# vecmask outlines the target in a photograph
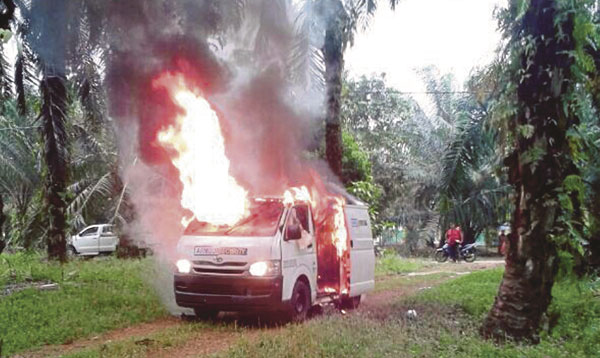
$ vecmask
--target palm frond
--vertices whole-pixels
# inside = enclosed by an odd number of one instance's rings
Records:
[[[317,12],[315,1],[306,1],[298,12],[295,22],[296,32],[294,41],[288,59],[288,65],[292,83],[298,83],[312,89],[321,94],[325,87],[325,65],[323,56],[321,39],[314,34],[324,33],[325,29],[324,24]]]
[[[86,209],[88,204],[93,197],[97,195],[103,198],[110,197],[113,185],[112,180],[112,173],[106,173],[96,180],[89,179],[74,183],[69,187],[69,191],[75,194],[74,199],[67,205],[67,213],[77,220],[80,220],[84,222],[82,212]]]

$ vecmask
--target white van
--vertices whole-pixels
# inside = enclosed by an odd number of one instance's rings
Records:
[[[92,225],[85,228],[75,235],[71,236],[68,240],[67,249],[71,254],[90,255],[97,255],[101,253],[108,253],[116,251],[119,241],[118,237],[114,232],[114,226],[109,224],[102,224],[98,225]]]
[[[175,266],[174,285],[176,302],[179,306],[193,308],[199,317],[208,318],[216,315],[220,311],[284,311],[295,321],[302,321],[311,307],[326,303],[338,303],[345,308],[357,308],[362,295],[374,288],[374,248],[367,206],[349,197],[344,209],[349,238],[348,242],[350,267],[350,274],[342,275],[334,257],[323,252],[317,256],[318,250],[327,250],[326,245],[315,241],[315,227],[310,205],[304,202],[286,206],[280,198],[252,199],[249,216],[232,226],[214,226],[208,223],[193,221],[189,224],[177,246],[178,259]],[[349,279],[349,289],[333,291],[328,285],[344,279]],[[336,257],[335,250],[329,250]]]

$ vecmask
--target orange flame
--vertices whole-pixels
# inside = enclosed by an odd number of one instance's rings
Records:
[[[312,205],[313,203],[311,199],[311,196],[306,186],[302,186],[300,187],[293,187],[285,191],[283,195],[283,201],[284,205],[288,206],[293,205],[296,201],[307,202]]]
[[[158,78],[153,82],[153,88],[164,87],[174,101],[184,112],[178,115],[173,125],[158,133],[158,140],[165,148],[174,150],[176,154],[172,159],[174,166],[179,170],[180,180],[183,185],[181,203],[182,207],[190,210],[196,219],[218,225],[232,225],[245,216],[248,199],[248,194],[229,173],[230,163],[225,154],[224,140],[221,129],[218,116],[205,99],[187,87],[183,75],[166,73]],[[192,220],[184,218],[182,222]]]
[[[348,235],[345,222],[345,216],[343,208],[344,206],[344,202],[343,198],[338,197],[334,197],[334,202],[333,206],[334,214],[334,226],[332,236],[333,243],[337,250],[338,257],[342,257],[347,250],[347,241]]]
[[[230,162],[226,155],[225,144],[218,115],[211,107],[208,101],[196,90],[189,88],[182,73],[165,73],[153,81],[153,87],[166,89],[171,99],[181,110],[175,119],[173,124],[158,133],[157,140],[166,149],[172,152],[171,161],[179,172],[179,178],[183,186],[181,197],[181,206],[193,212],[193,217],[184,217],[181,222],[185,227],[193,218],[216,225],[232,225],[244,218],[248,213],[249,200],[247,191],[230,174]],[[327,279],[320,288],[327,293],[347,293],[350,285],[350,269],[349,238],[345,220],[345,199],[341,196],[329,193],[318,174],[309,170],[312,178],[307,186],[291,187],[282,194],[284,205],[291,206],[298,202],[308,203],[312,209],[316,227],[317,253],[324,264],[336,268],[327,274]]]

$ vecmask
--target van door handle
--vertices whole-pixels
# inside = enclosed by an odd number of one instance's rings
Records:
[[[352,249],[353,247],[353,240],[350,241],[351,247]]]

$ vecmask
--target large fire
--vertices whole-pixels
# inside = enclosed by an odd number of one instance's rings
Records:
[[[179,170],[180,178],[183,188],[181,203],[182,207],[191,211],[196,219],[218,225],[232,225],[242,219],[246,212],[248,193],[229,175],[230,163],[225,153],[225,147],[218,116],[205,99],[186,86],[183,75],[166,73],[153,82],[154,87],[164,87],[169,93],[174,102],[182,109],[182,113],[178,115],[173,125],[158,133],[158,140],[163,146],[176,152],[172,159],[173,165]],[[192,219],[184,218],[184,222]]]
[[[181,201],[182,207],[192,212],[194,217],[181,219],[184,226],[193,218],[216,225],[233,225],[248,215],[248,192],[230,175],[230,162],[226,155],[224,138],[218,116],[209,103],[201,94],[187,87],[184,75],[180,73],[166,73],[153,80],[153,88],[165,88],[172,100],[182,110],[177,115],[173,124],[158,133],[157,137],[160,144],[171,153],[171,161],[179,172],[179,178],[183,186]],[[311,180],[307,185],[289,188],[281,194],[285,206],[291,206],[298,202],[309,203],[313,211],[315,224],[319,272],[319,288],[325,293],[347,293],[349,288],[350,259],[348,245],[349,241],[344,212],[345,198],[327,192],[319,176],[312,171]]]

